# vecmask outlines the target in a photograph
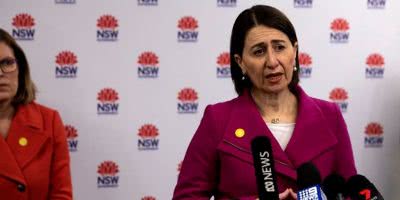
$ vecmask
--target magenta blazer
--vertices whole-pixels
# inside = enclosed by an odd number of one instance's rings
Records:
[[[296,169],[302,164],[310,161],[319,169],[322,179],[334,172],[346,178],[355,175],[356,171],[351,144],[345,122],[338,107],[333,103],[310,97],[299,87],[297,87],[297,96],[299,101],[298,114],[293,134],[285,150],[282,149],[264,122],[249,92],[229,101],[207,106],[200,124],[188,148],[182,164],[181,170],[174,193],[173,199],[209,199],[212,195],[217,199],[254,199],[257,195],[257,189],[250,144],[252,139],[257,136],[268,136],[271,141],[277,176],[278,191],[282,192],[288,188],[296,189]],[[239,139],[234,132],[239,128],[244,129],[245,135]]]

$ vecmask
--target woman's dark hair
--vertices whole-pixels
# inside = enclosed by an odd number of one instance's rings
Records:
[[[16,106],[22,104],[26,104],[31,102],[35,99],[36,93],[36,87],[31,79],[29,67],[26,57],[22,49],[16,42],[14,38],[8,33],[4,30],[0,28],[0,43],[2,42],[12,49],[14,55],[17,62],[18,70],[18,87],[17,92],[15,96],[12,101],[12,105]]]
[[[235,21],[232,30],[231,40],[230,47],[231,76],[235,87],[236,92],[241,95],[245,89],[249,89],[253,86],[249,78],[242,79],[243,75],[241,69],[237,63],[235,59],[235,54],[242,56],[243,52],[245,39],[247,34],[250,29],[256,26],[261,25],[271,28],[276,29],[286,34],[290,41],[293,47],[297,41],[297,38],[294,27],[287,17],[280,11],[274,7],[263,5],[257,5],[252,7],[241,12]],[[295,87],[299,81],[299,77],[298,73],[299,69],[298,52],[298,48],[297,48],[295,61],[297,70],[293,71],[293,76],[291,81],[289,84],[289,89],[295,94]]]

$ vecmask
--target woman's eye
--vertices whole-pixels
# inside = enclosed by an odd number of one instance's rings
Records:
[[[275,45],[275,50],[278,51],[282,51],[286,48],[285,47],[284,45],[277,45],[276,47]]]
[[[253,52],[254,54],[254,55],[258,56],[263,54],[264,53],[264,49],[258,49]]]

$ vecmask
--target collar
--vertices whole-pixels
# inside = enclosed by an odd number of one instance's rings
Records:
[[[14,119],[16,123],[39,130],[43,130],[43,119],[42,114],[40,110],[39,105],[33,102],[31,103],[18,106]]]

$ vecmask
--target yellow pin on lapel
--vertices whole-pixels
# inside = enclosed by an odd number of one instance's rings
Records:
[[[235,136],[239,138],[242,138],[245,134],[245,133],[244,129],[240,128],[239,128],[235,130]]]
[[[28,140],[24,137],[20,137],[22,138],[19,138],[19,145],[24,147],[25,146],[29,145],[28,144]]]

